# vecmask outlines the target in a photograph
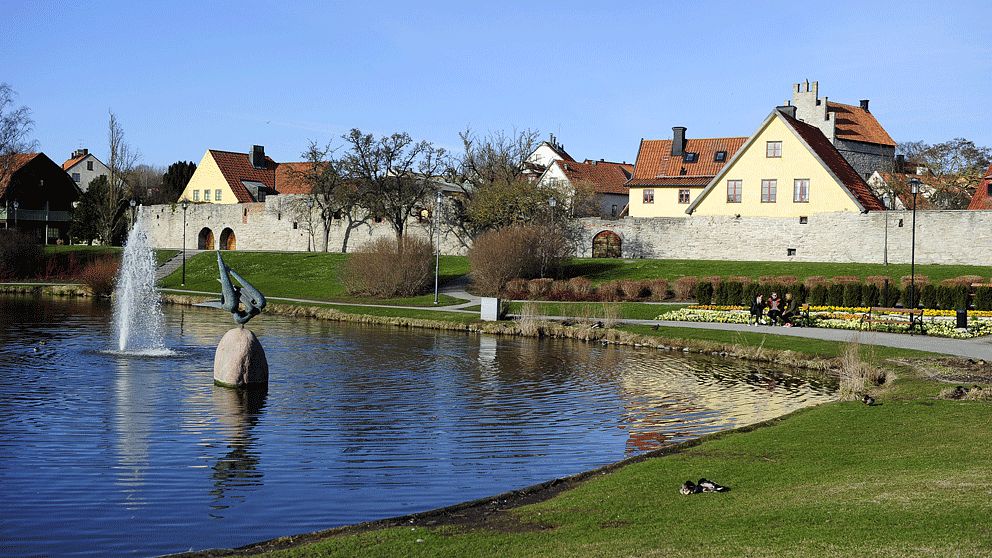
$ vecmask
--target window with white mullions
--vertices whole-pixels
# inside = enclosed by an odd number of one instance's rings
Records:
[[[727,203],[741,203],[742,189],[742,180],[727,180]]]
[[[761,203],[775,203],[777,198],[777,179],[766,179],[761,181]]]
[[[794,179],[794,203],[809,203],[809,179]]]

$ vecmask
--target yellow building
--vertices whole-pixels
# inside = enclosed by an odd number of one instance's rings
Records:
[[[795,118],[795,106],[786,106],[772,111],[759,128],[688,206],[684,213],[692,215],[721,215],[775,217],[801,217],[824,212],[863,212],[884,210],[884,205],[873,193],[859,173],[855,171],[820,130]]]
[[[206,152],[179,199],[199,203],[228,204],[262,202],[266,195],[297,193],[303,193],[304,188],[295,171],[305,163],[288,163],[278,164],[264,154],[264,147],[255,145],[249,154],[211,149]]]
[[[669,140],[641,140],[631,179],[627,183],[629,190],[628,214],[632,217],[684,217],[688,207],[745,142],[747,138],[743,137],[686,139],[686,127],[673,127],[673,138]]]

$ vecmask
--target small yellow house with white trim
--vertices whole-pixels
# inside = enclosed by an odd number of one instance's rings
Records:
[[[264,147],[255,145],[249,153],[242,153],[210,149],[204,155],[179,199],[199,203],[225,204],[248,203],[263,201],[266,195],[276,193],[276,170],[279,165],[264,154]]]
[[[820,130],[795,118],[795,106],[777,107],[687,208],[684,213],[696,216],[804,217],[815,213],[883,211],[885,207],[864,181]]]

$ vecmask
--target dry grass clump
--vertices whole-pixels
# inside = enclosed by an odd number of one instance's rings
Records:
[[[620,281],[608,281],[598,286],[596,292],[600,301],[618,301],[622,299],[623,293],[621,286]]]
[[[380,238],[354,251],[347,261],[342,273],[343,282],[349,294],[363,296],[382,297],[413,296],[425,293],[432,283],[434,270],[433,263],[433,246],[429,240],[415,237],[408,237],[399,242],[393,238]]]
[[[831,283],[839,285],[854,284],[858,284],[862,282],[858,277],[854,276],[834,276]]]
[[[559,280],[552,282],[549,289],[548,296],[551,300],[567,301],[575,299],[573,291],[569,282]]]
[[[594,290],[592,283],[590,280],[584,277],[574,277],[568,281],[573,295],[578,300],[587,300],[592,298]]]
[[[521,299],[525,298],[529,295],[528,288],[528,281],[525,279],[518,279],[513,279],[507,282],[503,292],[504,296],[511,299]]]
[[[915,277],[915,283],[917,286],[931,283],[930,282],[929,277],[925,275],[916,274]],[[901,276],[900,282],[903,288],[909,286],[913,281],[913,276],[909,275]]]
[[[673,292],[676,300],[683,301],[693,299],[695,296],[695,292],[698,281],[696,277],[687,276],[676,279],[672,287]]]
[[[627,300],[635,300],[642,297],[645,293],[646,289],[644,283],[638,280],[621,280],[619,283],[620,290]]]
[[[880,288],[884,287],[885,283],[893,283],[893,281],[887,276],[872,275],[874,276],[866,276],[864,283],[870,285],[874,285]]]
[[[102,259],[93,261],[86,265],[79,273],[79,281],[89,288],[93,296],[103,297],[108,296],[112,293],[119,267],[119,262],[114,258],[104,258]]]
[[[992,387],[975,385],[970,388],[966,388],[960,385],[955,387],[949,387],[942,390],[938,396],[940,399],[957,400],[982,401],[992,401]]]
[[[823,276],[809,276],[804,279],[803,283],[808,289],[812,289],[814,286],[821,285],[827,285],[831,282]]]
[[[669,282],[664,279],[655,279],[648,282],[648,287],[650,291],[650,299],[653,301],[662,301],[668,298]]]
[[[549,278],[539,278],[537,279],[533,279],[528,282],[528,292],[531,298],[539,298],[545,296],[550,290],[553,280]]]
[[[541,325],[544,320],[545,316],[540,306],[535,303],[528,302],[523,304],[520,317],[518,321],[518,326],[522,335],[533,336],[540,336],[542,329]]]
[[[874,364],[873,352],[870,348],[868,358],[863,358],[860,343],[856,339],[846,344],[839,358],[839,397],[843,400],[851,400],[860,398],[870,389],[878,387],[888,382],[888,373]]]

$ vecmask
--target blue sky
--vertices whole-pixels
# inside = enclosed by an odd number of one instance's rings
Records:
[[[352,126],[377,133],[403,131],[446,147],[458,148],[458,132],[468,126],[480,132],[529,128],[556,134],[574,157],[634,161],[640,138],[666,138],[674,125],[688,126],[688,137],[749,135],[773,107],[789,97],[792,82],[818,79],[821,95],[852,104],[868,97],[873,112],[896,140],[941,141],[959,136],[992,146],[992,44],[986,27],[992,19],[992,2],[697,2],[594,3],[508,2],[393,3],[163,2],[56,2],[0,0],[0,81],[9,83],[33,112],[40,148],[58,162],[82,145],[105,157],[107,110],[115,111],[145,163],[165,165],[177,160],[199,160],[206,148],[246,151],[251,144],[262,144],[275,160],[297,160],[309,140],[335,141]]]

